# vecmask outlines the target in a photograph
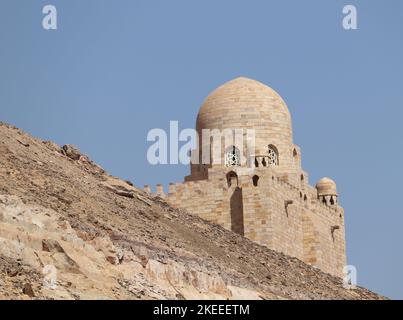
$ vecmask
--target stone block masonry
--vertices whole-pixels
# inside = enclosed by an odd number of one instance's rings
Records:
[[[256,148],[253,153],[245,149],[239,150],[236,144],[230,148],[222,148],[220,155],[224,161],[219,165],[203,164],[192,164],[190,174],[183,183],[171,184],[166,194],[161,185],[157,186],[157,194],[175,206],[213,222],[272,249],[297,258],[335,276],[342,276],[346,264],[344,224],[344,210],[338,203],[338,196],[335,182],[328,178],[323,178],[313,187],[309,185],[308,175],[301,167],[301,149],[293,143],[291,116],[286,104],[276,92],[262,83],[246,78],[238,78],[221,86],[208,96],[199,112],[196,127],[200,138],[202,129],[255,129]],[[253,166],[253,170],[248,170],[236,159],[242,152],[248,160],[248,164]],[[212,142],[200,141],[199,146]],[[148,185],[144,190],[150,192]],[[197,152],[201,154],[201,148]]]

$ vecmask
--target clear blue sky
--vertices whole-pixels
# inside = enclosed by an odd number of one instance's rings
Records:
[[[40,138],[53,140],[60,144],[73,143],[114,175],[132,180],[138,186],[181,181],[189,169],[182,165],[152,167],[146,160],[148,130],[156,127],[167,128],[170,120],[179,120],[181,128],[194,127],[197,111],[206,95],[217,86],[237,76],[247,76],[268,84],[283,96],[293,116],[294,140],[302,148],[303,166],[310,174],[311,185],[325,175],[337,180],[341,204],[345,207],[348,257],[349,263],[357,266],[359,284],[394,298],[403,298],[403,214],[402,210],[403,152],[402,144],[403,128],[403,1],[279,0],[275,1],[195,0],[50,0],[44,1],[0,0],[0,120],[11,123]],[[359,31],[346,31],[341,27],[342,9],[345,4],[357,5]],[[58,31],[42,30],[42,6],[53,3],[58,9]]]

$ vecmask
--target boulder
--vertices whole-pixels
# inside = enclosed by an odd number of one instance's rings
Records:
[[[64,145],[63,148],[64,152],[66,156],[73,160],[80,160],[81,156],[82,156],[80,151],[75,147],[72,145],[67,144],[69,145]]]

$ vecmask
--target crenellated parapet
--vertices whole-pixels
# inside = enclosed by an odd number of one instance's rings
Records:
[[[328,178],[321,179],[314,187],[309,184],[309,175],[301,167],[301,149],[293,143],[291,116],[287,106],[278,93],[260,82],[245,78],[238,78],[219,87],[207,97],[199,111],[196,123],[196,129],[199,135],[199,146],[191,153],[201,160],[206,159],[211,161],[191,164],[191,172],[182,183],[170,184],[166,193],[161,185],[157,185],[155,195],[164,198],[172,205],[220,225],[260,244],[300,259],[334,275],[341,275],[345,263],[344,210],[338,203],[338,196],[335,182]],[[234,138],[229,146],[216,145],[210,135],[203,141],[203,131],[233,132],[238,129],[243,129],[243,144]],[[248,144],[252,139],[247,130],[254,132],[254,149],[250,149]],[[203,150],[210,150],[210,154],[204,158]],[[144,191],[151,193],[151,188],[147,186]]]

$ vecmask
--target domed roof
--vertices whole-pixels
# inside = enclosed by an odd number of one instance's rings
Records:
[[[317,182],[316,187],[319,196],[324,195],[337,195],[337,190],[336,183],[331,179],[326,177],[321,179]]]
[[[267,145],[270,143],[279,147],[292,144],[292,129],[290,113],[285,103],[278,93],[269,87],[257,81],[243,77],[239,77],[226,83],[214,90],[205,100],[198,113],[196,128],[200,135],[201,129],[255,129],[256,147],[260,144]]]

